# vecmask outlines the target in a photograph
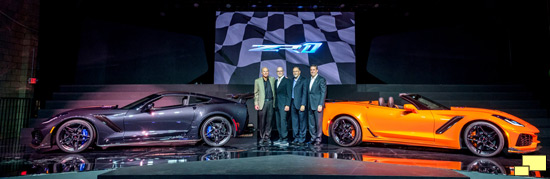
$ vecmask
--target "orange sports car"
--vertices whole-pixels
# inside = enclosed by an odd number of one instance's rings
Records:
[[[499,154],[504,150],[510,153],[526,153],[533,152],[539,149],[537,135],[539,131],[536,127],[517,117],[497,110],[461,107],[447,107],[420,95],[403,93],[398,96],[408,103],[402,106],[393,104],[391,96],[386,104],[382,97],[377,101],[333,102],[326,102],[323,117],[323,133],[332,138],[338,144],[342,146],[353,146],[363,142],[377,142],[454,149],[468,148],[474,154],[484,157],[489,157]]]

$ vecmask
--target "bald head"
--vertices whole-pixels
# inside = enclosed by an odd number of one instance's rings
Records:
[[[276,70],[277,74],[277,75],[279,78],[284,76],[284,71],[283,67],[277,67],[277,72]]]
[[[266,67],[264,67],[261,69],[262,77],[267,78],[269,75],[269,69]]]

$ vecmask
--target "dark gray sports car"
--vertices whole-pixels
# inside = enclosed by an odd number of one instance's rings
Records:
[[[230,96],[237,101],[188,92],[161,92],[145,97],[123,107],[113,106],[106,106],[75,109],[58,114],[42,122],[40,126],[34,129],[32,133],[32,146],[36,148],[50,148],[55,144],[62,150],[69,153],[77,153],[86,149],[92,144],[104,148],[112,146],[157,145],[196,142],[202,140],[210,146],[221,146],[227,143],[231,137],[242,133],[248,124],[248,114],[245,100],[251,98],[251,94]]]

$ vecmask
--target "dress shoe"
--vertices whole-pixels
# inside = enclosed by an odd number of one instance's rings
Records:
[[[283,141],[277,144],[280,146],[289,146],[289,143],[287,141]]]

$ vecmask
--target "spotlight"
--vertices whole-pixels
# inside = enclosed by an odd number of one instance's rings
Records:
[[[312,7],[313,9],[317,9],[319,7],[317,5],[313,5]]]
[[[227,8],[231,8],[231,4],[226,4],[225,8],[226,7]]]
[[[198,3],[194,3],[193,5],[196,9],[197,7],[198,9],[199,5]]]
[[[269,4],[265,7],[271,8],[272,6],[273,5]]]
[[[345,6],[345,4],[342,4],[338,7],[340,8],[344,8]]]
[[[254,4],[250,6],[253,8],[256,8],[258,6]]]
[[[298,9],[302,9],[304,7],[302,6],[297,6]]]

